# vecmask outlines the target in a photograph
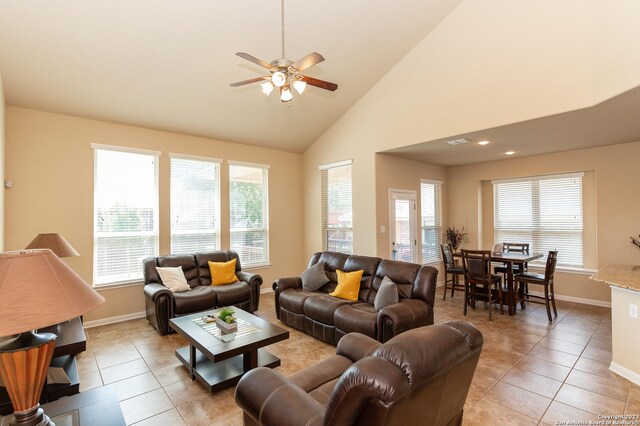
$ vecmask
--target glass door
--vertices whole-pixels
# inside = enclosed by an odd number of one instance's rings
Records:
[[[416,201],[416,195],[415,191],[398,190],[390,190],[390,246],[391,259],[399,260],[409,262],[417,262]]]

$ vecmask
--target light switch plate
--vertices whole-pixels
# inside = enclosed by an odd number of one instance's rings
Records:
[[[381,227],[380,225],[380,233],[383,234],[386,232],[386,228],[383,224]]]
[[[636,304],[629,304],[629,315],[631,318],[638,319],[638,305]]]

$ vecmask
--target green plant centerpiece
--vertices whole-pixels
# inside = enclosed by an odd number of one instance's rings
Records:
[[[233,333],[237,331],[237,325],[236,318],[233,314],[236,312],[234,310],[228,307],[223,307],[219,312],[217,316],[216,323],[222,334],[226,334]]]
[[[235,323],[236,321],[236,317],[232,315],[236,312],[232,309],[227,307],[224,307],[219,313],[218,318],[228,324]]]

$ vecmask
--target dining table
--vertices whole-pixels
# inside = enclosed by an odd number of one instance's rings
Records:
[[[543,257],[544,253],[531,253],[509,252],[491,252],[491,262],[502,263],[506,266],[507,272],[507,302],[509,315],[515,315],[516,311],[515,296],[515,288],[513,266],[515,264],[524,264]],[[461,252],[456,252],[452,254],[456,258],[461,258],[462,256]]]

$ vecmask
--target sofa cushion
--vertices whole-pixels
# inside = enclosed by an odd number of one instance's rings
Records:
[[[336,297],[350,301],[356,301],[358,298],[363,271],[359,270],[351,272],[344,272],[340,270],[337,270],[338,281],[338,285],[334,291],[330,293],[330,295]]]
[[[190,287],[185,277],[181,266],[176,267],[155,267],[162,281],[162,284],[174,293],[178,292],[182,292],[190,290]]]
[[[375,310],[378,311],[382,309],[387,306],[398,303],[399,300],[398,291],[395,283],[387,277],[385,276],[379,288],[375,297],[374,304]]]
[[[214,286],[219,286],[224,285],[231,284],[239,280],[235,273],[236,259],[232,259],[227,262],[216,262],[208,261],[209,269],[210,269],[211,283]]]
[[[301,274],[300,278],[301,278],[303,290],[308,291],[316,291],[324,285],[329,282],[324,270],[324,262],[318,262],[318,263],[310,267]]]
[[[345,272],[350,272],[359,270],[363,271],[358,299],[362,301],[366,301],[370,291],[375,274],[381,259],[376,257],[351,255],[347,259],[345,262],[344,269]]]
[[[196,265],[195,259],[193,255],[173,255],[169,256],[157,257],[158,267],[176,267],[180,266],[189,285],[192,288],[200,284],[198,277],[198,271]]]
[[[322,252],[317,261],[324,263],[325,272],[330,281],[337,282],[336,269],[344,270],[344,265],[349,255],[343,253],[335,252],[328,252]]]
[[[327,383],[331,383],[342,375],[354,362],[348,358],[340,355],[334,355],[308,367],[301,372],[291,374],[288,379],[308,393],[318,388]]]
[[[194,257],[195,257],[195,262],[199,272],[199,285],[211,285],[211,273],[210,268],[208,262],[227,262],[230,260],[228,255],[226,251],[214,251],[216,252],[200,253],[196,253]]]
[[[320,293],[307,292],[301,289],[286,289],[280,293],[279,300],[281,308],[285,309],[287,311],[298,314],[304,314],[304,305],[307,298],[319,296]]]
[[[194,286],[190,291],[179,293],[174,293],[174,310],[176,314],[184,314],[196,312],[214,308],[216,305],[217,299],[216,290],[210,286]]]
[[[334,314],[337,308],[343,305],[351,303],[345,300],[326,295],[320,295],[307,298],[304,304],[304,315],[323,324],[330,325],[334,325]]]
[[[374,304],[375,296],[385,276],[389,277],[397,286],[399,298],[411,298],[413,284],[420,269],[421,265],[406,262],[389,260],[386,259],[381,261],[376,272],[376,276],[373,281],[372,289],[366,301]]]
[[[247,283],[238,280],[236,283],[212,287],[214,288],[217,295],[217,306],[228,306],[249,300],[251,297],[251,289]]]
[[[334,316],[334,323],[337,328],[345,332],[359,332],[375,339],[377,330],[377,313],[372,304],[360,302],[348,305],[341,306],[336,309]]]

